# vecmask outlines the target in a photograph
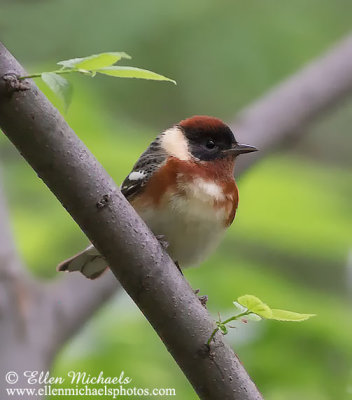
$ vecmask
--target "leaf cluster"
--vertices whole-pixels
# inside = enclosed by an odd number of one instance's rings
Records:
[[[41,77],[45,83],[63,103],[66,112],[71,102],[73,91],[72,84],[62,76],[63,74],[78,73],[94,77],[98,74],[108,75],[112,77],[127,78],[132,78],[163,81],[168,81],[177,84],[174,80],[148,70],[129,66],[116,66],[114,64],[122,59],[132,59],[129,55],[124,52],[106,52],[79,58],[71,59],[60,61],[56,64],[61,65],[61,69],[49,72],[44,72],[36,74],[20,77],[20,79],[33,78]]]
[[[259,321],[263,319],[267,319],[279,321],[294,322],[301,322],[315,316],[315,314],[306,314],[300,313],[279,309],[273,309],[257,297],[253,295],[244,295],[237,298],[237,301],[233,302],[238,313],[224,321],[222,321],[220,315],[218,321],[216,321],[216,325],[217,325],[207,343],[209,345],[216,333],[219,329],[225,336],[228,332],[228,323],[232,321],[239,320],[246,322],[249,320],[255,321]]]

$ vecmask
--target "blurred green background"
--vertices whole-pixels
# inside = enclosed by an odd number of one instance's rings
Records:
[[[73,103],[65,118],[119,184],[136,159],[156,134],[181,119],[194,114],[211,114],[230,122],[239,110],[328,48],[351,29],[352,2],[343,0],[192,1],[46,0],[0,0],[0,36],[12,53],[32,72],[54,69],[56,61],[106,51],[125,51],[134,57],[127,64],[149,69],[177,80],[178,86],[162,82],[79,77],[71,78],[75,87]],[[274,307],[319,314],[314,319],[298,324],[270,322],[237,324],[227,338],[267,400],[319,400],[352,399],[352,261],[348,262],[352,241],[352,171],[351,148],[352,102],[348,101],[306,131],[300,140],[266,158],[239,179],[240,204],[236,220],[219,249],[201,268],[184,271],[191,284],[209,296],[208,308],[215,318],[218,310],[224,317],[232,312],[232,301],[242,294],[255,294]],[[52,373],[57,376],[73,369],[112,376],[123,369],[138,387],[176,387],[177,399],[195,399],[196,395],[146,320],[127,296],[121,293],[98,313],[58,356]],[[81,249],[88,241],[61,206],[3,136],[0,136],[0,155],[15,234],[21,254],[33,273],[42,278],[56,277],[55,264]],[[57,104],[48,91],[41,85],[46,94]]]

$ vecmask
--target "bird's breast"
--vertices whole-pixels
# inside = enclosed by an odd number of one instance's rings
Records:
[[[164,235],[169,244],[168,252],[172,258],[180,263],[181,267],[198,264],[210,253],[214,250],[224,233],[226,228],[232,221],[237,205],[238,197],[236,185],[232,177],[228,179],[215,179],[206,175],[203,169],[198,174],[194,169],[190,172],[183,164],[182,168],[161,171],[158,184],[154,188],[150,185],[143,198],[134,200],[133,205],[137,211],[156,235]]]
[[[189,179],[182,174],[179,174],[177,182],[176,188],[170,190],[170,192],[165,194],[164,201],[169,204],[171,209],[179,214],[181,214],[191,222],[201,221],[205,221],[220,227],[224,229],[234,204],[233,194],[225,193],[221,184],[199,177]]]

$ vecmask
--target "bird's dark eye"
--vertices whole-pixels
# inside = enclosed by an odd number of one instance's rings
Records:
[[[213,139],[209,139],[206,143],[206,147],[209,149],[213,149],[215,147],[215,143]]]

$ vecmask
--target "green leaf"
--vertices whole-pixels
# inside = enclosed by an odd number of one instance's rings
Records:
[[[40,75],[42,79],[46,84],[63,103],[65,111],[66,112],[71,102],[72,98],[72,85],[63,77],[52,72],[44,72]]]
[[[225,335],[229,332],[228,331],[227,327],[223,324],[219,324],[218,326],[222,333]]]
[[[233,303],[235,307],[237,312],[239,313],[243,313],[243,312],[247,311],[247,308],[238,303],[239,302],[234,301]]]
[[[239,303],[253,313],[258,315],[264,318],[271,318],[272,312],[272,311],[268,305],[263,302],[258,298],[256,296],[250,295],[246,295],[242,296],[237,299],[238,303]]]
[[[87,57],[71,59],[58,62],[57,64],[62,66],[66,68],[81,69],[90,71],[102,68],[113,65],[122,58],[130,59],[131,57],[127,54],[123,52],[104,52],[106,53],[95,54]]]
[[[255,321],[259,321],[263,319],[258,315],[253,313],[251,313],[247,315],[243,318],[247,318],[248,320]]]
[[[272,315],[270,319],[281,321],[287,321],[298,322],[306,320],[314,316],[316,316],[316,314],[305,314],[288,311],[279,309],[272,309]]]
[[[97,68],[97,72],[103,74],[115,77],[128,78],[133,78],[164,81],[169,81],[175,84],[177,83],[174,80],[148,70],[132,67],[125,67],[112,66],[98,69]]]

